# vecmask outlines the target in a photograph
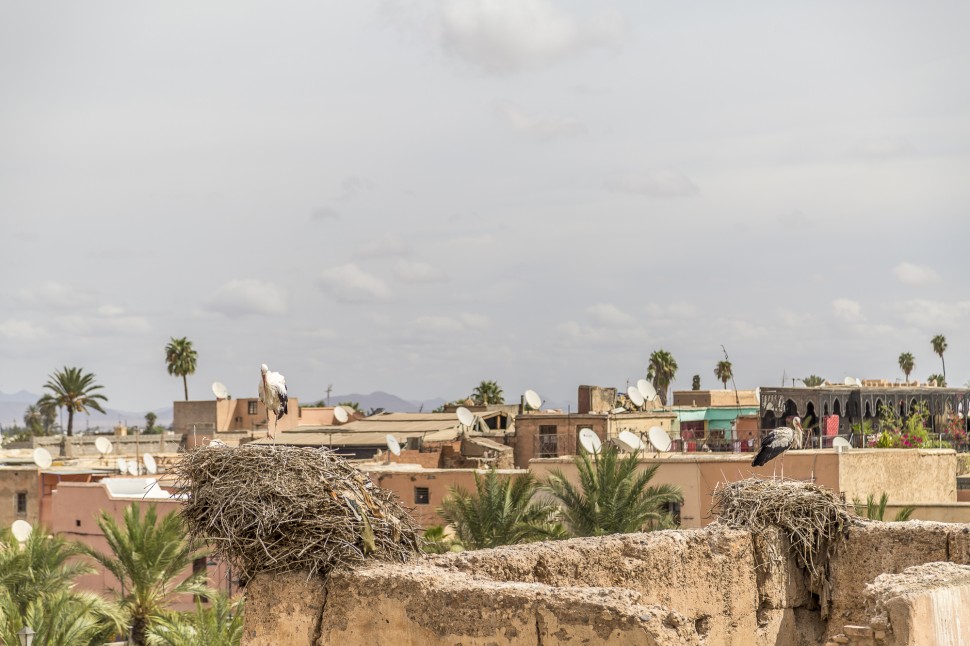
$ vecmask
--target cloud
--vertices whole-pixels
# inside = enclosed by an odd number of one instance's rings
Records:
[[[697,307],[688,302],[680,301],[667,304],[661,304],[654,302],[649,302],[644,308],[646,320],[652,327],[673,325],[682,323],[686,321],[696,319],[698,312]]]
[[[626,325],[634,322],[634,318],[614,305],[607,303],[601,303],[586,307],[586,313],[594,320],[602,324],[609,325]]]
[[[700,191],[693,181],[680,172],[672,170],[658,170],[640,173],[628,173],[617,175],[606,182],[607,187],[619,191],[633,193],[658,198],[688,197],[698,195]]]
[[[47,334],[45,329],[30,322],[25,320],[15,319],[7,319],[0,322],[0,337],[12,341],[32,341],[44,338]]]
[[[350,263],[325,270],[317,281],[317,286],[336,300],[344,302],[365,302],[386,299],[390,292],[385,282],[380,278],[364,271],[355,264]]]
[[[865,321],[865,316],[863,315],[861,305],[856,301],[844,298],[835,299],[831,304],[832,312],[835,317],[849,323],[860,323]]]
[[[586,128],[583,123],[573,117],[560,117],[548,115],[542,116],[528,114],[511,105],[499,105],[497,109],[514,131],[541,141],[547,141],[559,137],[565,137],[585,132]]]
[[[287,310],[286,292],[273,283],[251,279],[231,280],[219,288],[204,304],[207,310],[232,317],[252,315],[278,315],[285,314]]]
[[[380,258],[392,256],[401,256],[410,254],[411,250],[407,243],[401,239],[393,235],[385,235],[381,237],[367,240],[355,246],[354,255],[360,258]]]
[[[339,192],[335,199],[342,202],[348,202],[366,193],[374,192],[375,187],[374,183],[369,179],[365,177],[355,176],[350,176],[342,181]]]
[[[470,331],[483,329],[489,326],[491,321],[486,317],[465,312],[456,316],[434,315],[425,315],[413,320],[408,326],[409,336],[424,336],[442,334],[458,334]]]
[[[897,157],[909,156],[916,153],[915,147],[907,139],[886,137],[887,138],[872,138],[859,141],[850,149],[850,156],[854,158],[879,161]]]
[[[946,302],[917,299],[904,302],[898,305],[897,309],[903,321],[910,325],[935,333],[942,329],[961,329],[970,316],[970,301],[964,301]]]
[[[97,298],[93,291],[80,287],[75,287],[52,281],[29,289],[20,290],[20,301],[28,305],[60,310],[72,310],[89,306]]]
[[[592,48],[617,46],[627,38],[628,28],[625,18],[615,11],[603,11],[585,19],[569,14],[549,0],[446,0],[440,7],[436,20],[438,42],[445,52],[489,73],[507,73],[529,68],[549,65]]]
[[[917,265],[909,262],[903,261],[893,268],[892,272],[899,281],[907,285],[916,286],[923,286],[938,282],[940,278],[938,274],[930,268]]]
[[[448,279],[442,271],[424,262],[416,261],[401,260],[396,265],[394,271],[396,277],[403,282],[412,283],[425,283],[442,282]]]
[[[312,212],[311,216],[311,220],[316,221],[341,220],[342,218],[341,214],[335,209],[331,207],[320,207]]]

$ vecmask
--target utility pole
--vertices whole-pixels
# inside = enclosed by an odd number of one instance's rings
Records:
[[[329,384],[326,390],[327,399],[326,400],[327,405],[329,408],[329,402],[331,393],[333,386],[332,384]]]

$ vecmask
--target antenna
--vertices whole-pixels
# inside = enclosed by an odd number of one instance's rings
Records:
[[[474,423],[475,416],[468,408],[464,407],[458,407],[456,410],[457,417],[461,425],[468,427],[471,427]]]
[[[157,464],[153,456],[149,453],[145,453],[143,456],[143,460],[146,470],[147,474],[157,474]]]
[[[596,454],[600,452],[602,444],[600,439],[591,428],[582,428],[579,432],[579,437],[580,443],[587,453]]]
[[[396,456],[400,456],[401,450],[400,444],[393,435],[387,433],[386,438],[386,442],[388,449],[390,453]]]
[[[672,443],[670,437],[664,429],[658,426],[654,426],[649,429],[648,434],[648,438],[652,446],[659,452],[667,452],[670,450]]]
[[[38,447],[33,450],[33,460],[36,466],[42,469],[46,469],[50,467],[52,463],[52,457],[50,453],[46,448]]]
[[[524,396],[526,403],[534,410],[538,410],[541,408],[542,402],[541,398],[536,391],[529,389],[525,391]]]
[[[346,423],[349,419],[349,415],[346,409],[341,406],[334,407],[333,415],[335,420],[336,421],[341,424]]]
[[[627,393],[629,398],[634,405],[638,408],[642,408],[645,403],[645,399],[643,395],[638,388],[639,387],[629,386]]]
[[[217,381],[212,384],[211,389],[217,400],[221,400],[228,399],[229,393],[227,387],[222,383]]]
[[[30,523],[22,519],[18,519],[13,522],[11,526],[11,532],[18,542],[22,543],[26,542],[32,532],[32,527]]]
[[[99,453],[103,456],[112,451],[112,444],[110,440],[105,437],[98,437],[95,441],[95,446]]]
[[[643,442],[638,436],[628,430],[624,430],[619,433],[616,439],[617,442],[622,449],[629,452],[637,452],[643,448]]]

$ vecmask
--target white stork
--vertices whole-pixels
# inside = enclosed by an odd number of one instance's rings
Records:
[[[751,463],[752,466],[762,466],[777,456],[781,455],[782,478],[784,478],[784,453],[794,446],[800,449],[803,431],[800,418],[796,416],[792,419],[793,429],[786,426],[773,429],[766,434],[762,441],[760,450]]]
[[[288,399],[285,379],[281,373],[270,371],[266,364],[261,364],[261,381],[259,387],[259,399],[265,406],[267,410],[267,424],[269,436],[275,438],[275,427],[278,420],[288,413]],[[269,418],[271,412],[275,417],[274,430],[269,432]]]

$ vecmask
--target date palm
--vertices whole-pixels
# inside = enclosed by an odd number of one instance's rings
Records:
[[[666,405],[669,385],[673,380],[676,374],[678,367],[676,361],[670,353],[662,349],[655,351],[650,355],[646,377],[652,384],[660,397],[662,405]]]
[[[801,380],[805,386],[811,388],[821,386],[825,382],[824,378],[813,374]]]
[[[944,381],[946,376],[944,354],[947,348],[947,343],[946,339],[941,333],[932,338],[931,343],[934,352],[941,358],[942,366],[942,374]]]
[[[725,389],[727,388],[726,383],[733,378],[733,370],[731,362],[727,360],[723,360],[718,362],[714,370],[714,373],[717,379],[723,383]]]
[[[208,608],[202,606],[201,602],[197,599],[195,611],[171,614],[158,620],[150,629],[147,642],[151,646],[197,646],[201,644],[208,646],[239,646],[242,637],[243,625],[243,598],[232,600],[223,593],[218,593],[210,598],[211,604]]]
[[[197,353],[194,349],[192,343],[186,337],[178,338],[172,337],[165,349],[168,374],[182,377],[183,381],[185,400],[188,402],[187,375],[195,373],[197,365]]]
[[[95,376],[91,373],[84,373],[80,367],[67,367],[50,375],[44,387],[50,391],[42,397],[39,403],[40,407],[53,406],[66,409],[68,413],[68,420],[66,432],[68,436],[73,436],[73,422],[75,413],[86,413],[89,408],[105,414],[100,402],[107,402],[107,398],[103,394],[96,392],[104,387],[94,383]]]
[[[915,361],[913,355],[907,351],[900,354],[898,361],[899,366],[904,373],[906,378],[906,382],[908,385],[909,377],[915,367]]]
[[[472,392],[471,397],[475,405],[504,404],[504,395],[502,389],[496,381],[482,381]]]
[[[573,483],[559,470],[552,471],[544,487],[560,504],[567,529],[575,536],[593,536],[637,532],[664,522],[667,516],[665,506],[670,503],[680,503],[684,499],[678,487],[671,485],[648,486],[660,465],[640,469],[640,452],[634,452],[622,456],[614,445],[603,445],[601,451],[592,455],[583,450],[575,460],[578,476],[578,485]]]

